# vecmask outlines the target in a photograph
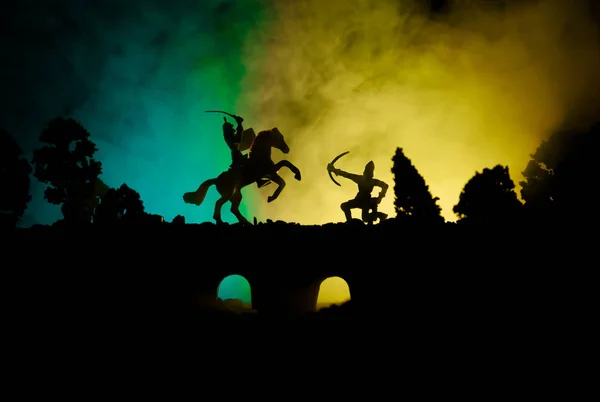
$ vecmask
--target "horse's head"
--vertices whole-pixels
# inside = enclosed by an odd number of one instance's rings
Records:
[[[289,147],[285,141],[283,136],[281,132],[280,132],[278,128],[274,128],[269,131],[270,133],[271,146],[281,151],[285,154],[289,153],[290,150]]]

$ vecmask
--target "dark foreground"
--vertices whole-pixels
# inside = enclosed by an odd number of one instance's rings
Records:
[[[238,344],[235,354],[254,355],[276,350],[280,359],[311,359],[316,350],[325,351],[335,346],[344,349],[349,357],[362,353],[406,354],[466,353],[476,351],[495,359],[525,350],[542,356],[551,348],[554,357],[565,341],[578,348],[590,334],[596,312],[595,245],[586,230],[549,228],[545,231],[522,228],[462,228],[452,225],[436,228],[401,228],[393,226],[333,225],[313,228],[281,223],[255,226],[164,225],[140,228],[74,229],[38,228],[15,231],[4,246],[3,282],[8,303],[5,327],[16,342],[27,342],[36,353],[66,354],[81,350],[85,356],[130,353],[150,356],[165,350],[190,356],[226,353],[219,345]],[[219,280],[232,273],[242,274],[251,282],[254,314],[237,314],[226,311],[213,304]],[[343,277],[349,283],[352,301],[345,305],[314,313],[314,285],[333,275]]]

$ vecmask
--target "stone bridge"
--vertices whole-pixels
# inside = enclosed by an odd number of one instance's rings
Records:
[[[81,300],[100,306],[110,304],[134,309],[146,305],[167,305],[174,300],[186,300],[199,307],[208,308],[215,306],[219,284],[229,275],[242,275],[250,284],[253,309],[264,315],[304,314],[315,310],[320,283],[327,278],[340,277],[348,283],[353,307],[358,311],[402,311],[402,315],[419,314],[430,318],[440,314],[466,314],[474,316],[500,311],[506,314],[539,314],[541,308],[557,307],[584,296],[582,292],[559,292],[572,278],[565,273],[564,259],[555,253],[567,250],[545,240],[536,247],[523,231],[517,229],[509,235],[503,231],[475,229],[465,230],[450,226],[404,230],[396,227],[378,225],[373,227],[340,225],[308,227],[285,224],[258,225],[250,227],[202,225],[164,225],[143,228],[78,229],[60,230],[49,228],[22,230],[10,239],[6,248],[16,261],[27,261],[25,265],[5,270],[5,278],[21,299],[61,300],[69,307]],[[587,266],[587,258],[579,254],[580,262],[571,254],[568,259],[570,267]],[[521,244],[529,244],[528,251],[512,251]],[[555,250],[554,256],[532,250]]]

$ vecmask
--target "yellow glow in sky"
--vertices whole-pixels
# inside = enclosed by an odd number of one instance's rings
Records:
[[[512,180],[518,183],[529,158],[543,138],[569,120],[600,92],[600,47],[597,29],[587,18],[587,10],[579,0],[551,0],[508,2],[506,8],[476,7],[472,1],[461,1],[450,15],[431,20],[416,1],[382,0],[282,0],[277,2],[276,17],[270,26],[249,36],[246,55],[247,78],[243,84],[247,95],[238,108],[248,124],[258,130],[278,126],[292,150],[284,157],[302,169],[303,181],[296,182],[287,170],[280,172],[288,184],[277,201],[267,205],[265,198],[273,192],[274,184],[259,190],[253,186],[244,191],[261,191],[257,217],[311,224],[342,221],[341,203],[354,197],[357,191],[356,185],[342,178],[337,179],[343,187],[334,186],[327,174],[325,165],[344,150],[351,153],[338,162],[337,168],[360,174],[368,160],[376,162],[375,176],[391,185],[380,209],[393,217],[393,184],[390,162],[396,147],[401,147],[425,179],[434,197],[439,197],[445,219],[456,220],[452,210],[464,185],[477,171],[500,164],[509,165]],[[284,156],[276,150],[273,154],[275,162]]]

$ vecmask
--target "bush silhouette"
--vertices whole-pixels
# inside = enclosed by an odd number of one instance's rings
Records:
[[[396,152],[393,158],[393,164],[392,171],[395,183],[394,188],[395,199],[394,204],[398,220],[402,221],[432,224],[439,223],[443,223],[444,219],[441,214],[441,208],[437,204],[438,198],[432,196],[424,179],[410,161],[404,154],[402,148],[397,148]]]
[[[185,217],[181,215],[178,215],[174,217],[171,223],[174,224],[181,225],[185,224]],[[254,224],[256,225],[256,221]]]
[[[46,200],[51,204],[60,205],[65,223],[90,223],[100,195],[105,191],[106,187],[99,179],[102,169],[101,163],[93,158],[97,149],[94,143],[89,139],[90,134],[80,123],[72,119],[57,118],[50,121],[40,136],[40,141],[46,145],[38,149],[34,150],[32,162],[34,167],[34,176],[41,182],[47,185],[44,194]]]
[[[476,172],[474,176],[467,182],[460,195],[458,204],[454,206],[453,211],[459,218],[459,222],[480,223],[504,223],[515,220],[519,218],[522,205],[517,196],[514,183],[510,177],[508,167],[498,165],[491,169],[485,168],[482,173]]]
[[[108,190],[104,196],[102,196],[98,205],[95,210],[94,217],[94,224],[100,224],[137,223],[141,223],[147,217],[144,208],[143,203],[138,192],[123,184],[117,189],[112,188]]]
[[[27,159],[22,157],[22,150],[9,132],[4,129],[0,129],[0,227],[15,227],[19,220],[22,218],[28,203],[31,199],[30,190],[30,174],[32,169]]]

